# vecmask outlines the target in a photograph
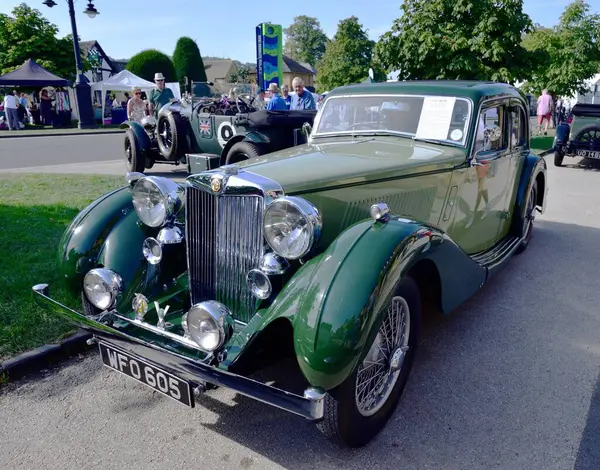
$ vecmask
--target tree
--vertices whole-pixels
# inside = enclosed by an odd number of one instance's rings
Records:
[[[325,53],[318,67],[319,72],[318,80],[319,90],[329,90],[336,87],[363,81],[368,75],[368,70],[372,63],[372,58],[375,42],[370,39],[355,15],[339,22],[337,32],[327,46]]]
[[[534,58],[532,79],[523,86],[525,90],[539,95],[544,87],[556,96],[573,96],[575,92],[586,93],[585,82],[600,71],[600,14],[590,14],[590,7],[584,0],[576,0],[566,7],[559,20],[559,24],[551,28],[543,28],[537,24],[534,31],[524,37],[523,43],[524,47],[532,52]]]
[[[147,49],[133,56],[126,65],[126,69],[131,72],[140,77],[150,81],[154,81],[154,74],[159,72],[163,74],[166,82],[173,82],[177,81],[177,75],[172,60],[165,54],[155,49]]]
[[[296,61],[308,63],[314,65],[322,58],[329,40],[320,25],[320,23],[316,18],[303,15],[294,17],[294,21],[289,27],[284,29],[285,38],[284,53]]]
[[[237,72],[232,72],[228,75],[227,80],[230,83],[238,83],[239,77],[239,76]]]
[[[73,50],[72,35],[57,39],[58,27],[44,18],[39,10],[31,8],[23,3],[12,9],[12,16],[0,13],[0,75],[9,72],[17,68],[30,58],[49,71],[63,78],[73,79],[75,74],[75,60]],[[82,60],[83,66],[87,69],[87,62]]]
[[[511,83],[528,78],[530,54],[521,45],[522,34],[530,31],[532,27],[531,19],[523,10],[523,0],[405,0],[401,8],[403,15],[395,20],[391,30],[381,37],[376,48],[376,55],[389,72],[399,70],[399,79],[464,79],[491,80]]]
[[[186,76],[189,81],[199,81],[206,82],[207,78],[205,68],[197,43],[192,39],[188,37],[180,37],[176,44],[173,56],[173,63],[179,83],[184,87],[186,82]]]
[[[239,81],[243,83],[247,83],[249,80],[249,70],[246,66],[242,66],[238,68],[237,73],[237,77]]]

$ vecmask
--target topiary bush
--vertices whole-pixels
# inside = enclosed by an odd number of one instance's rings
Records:
[[[128,62],[126,66],[127,70],[142,78],[150,81],[154,81],[154,74],[159,72],[164,75],[166,82],[177,82],[177,75],[172,60],[165,54],[155,49],[149,49],[140,52],[132,57]]]
[[[207,81],[205,67],[197,43],[192,39],[188,37],[181,37],[176,44],[173,56],[173,61],[177,77],[182,87],[185,85],[185,76],[190,81]]]

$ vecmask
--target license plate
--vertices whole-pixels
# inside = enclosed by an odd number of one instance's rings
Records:
[[[189,382],[184,381],[173,375],[138,358],[134,358],[123,351],[105,343],[99,341],[99,348],[103,363],[106,366],[140,382],[165,395],[187,406],[194,407],[192,388]]]
[[[577,150],[577,156],[580,156],[585,158],[600,159],[600,151],[581,150]]]

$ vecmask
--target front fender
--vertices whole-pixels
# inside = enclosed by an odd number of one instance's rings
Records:
[[[435,265],[441,281],[443,311],[450,311],[476,292],[485,282],[486,270],[470,259],[447,235],[432,227],[403,219],[393,218],[385,224],[363,221],[349,228],[337,238],[310,268],[310,274],[298,298],[291,304],[295,310],[294,327],[294,345],[300,369],[311,384],[329,390],[338,386],[349,376],[376,333],[388,300],[392,297],[399,283],[418,262],[429,259]]]
[[[135,121],[127,120],[120,124],[118,128],[124,129],[128,128],[132,129],[137,140],[139,145],[140,151],[145,152],[151,148],[150,138],[141,124]]]
[[[264,134],[257,131],[252,131],[245,135],[243,141],[251,142],[259,144],[267,144],[271,143],[271,139],[267,136]]]
[[[569,139],[570,131],[570,125],[566,123],[562,123],[557,126],[556,131],[555,137],[554,139],[553,150],[560,150],[562,146],[566,145]]]
[[[150,228],[141,223],[133,207],[130,187],[126,186],[105,195],[93,202],[78,214],[65,231],[60,241],[58,255],[58,267],[72,298],[77,299],[81,293],[83,278],[90,269],[100,266],[112,269],[123,278],[123,295],[119,298],[117,309],[129,312],[133,295],[137,292],[151,293],[162,284],[162,278],[172,279],[185,270],[185,256],[170,253],[169,262],[154,266],[147,263],[142,254],[143,241],[149,236],[156,236],[157,229]],[[178,247],[179,251],[184,252],[183,247]]]
[[[516,198],[514,217],[515,223],[514,227],[522,228],[526,210],[526,198],[529,193],[534,182],[538,181],[538,195],[536,203],[542,214],[545,212],[546,207],[548,187],[547,182],[547,165],[545,159],[532,153],[529,153],[526,158]],[[515,235],[519,236],[523,234],[517,232]]]

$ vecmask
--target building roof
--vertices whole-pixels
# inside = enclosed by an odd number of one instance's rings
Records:
[[[118,72],[118,71],[112,61],[109,57],[103,50],[99,43],[95,40],[88,41],[80,41],[79,44],[84,57],[87,59],[90,50],[95,47],[100,54],[101,58],[103,58],[114,72]]]
[[[314,66],[313,66],[307,62],[299,62],[299,64],[308,69],[312,71],[312,73],[316,75],[317,73],[317,71]]]
[[[204,64],[208,82],[209,81],[213,81],[213,82],[217,79],[225,79],[229,73],[233,64],[234,67],[235,65],[232,59],[211,59],[209,60],[204,60]]]
[[[302,65],[286,55],[283,55],[283,73],[292,73],[310,75],[316,74],[310,69]]]

